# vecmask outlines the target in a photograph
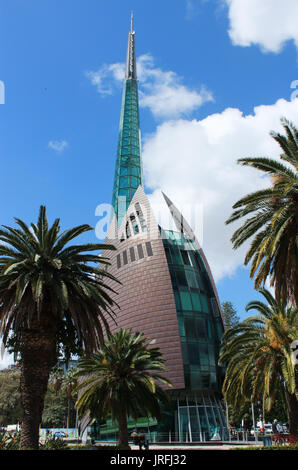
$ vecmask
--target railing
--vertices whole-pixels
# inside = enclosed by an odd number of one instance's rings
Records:
[[[164,433],[153,431],[150,432],[145,429],[146,435],[151,444],[167,443],[172,444],[177,443],[181,444],[185,443],[187,444],[198,443],[235,442],[261,442],[261,439],[257,432],[254,436],[250,431],[240,430],[231,430],[230,432],[225,428],[218,428],[214,433],[205,431],[193,433],[186,431],[181,431],[180,434],[174,431],[164,432]],[[113,442],[118,440],[118,433],[114,432],[107,435],[108,436],[101,435],[94,439],[104,442]],[[133,443],[133,439],[131,437],[129,442]]]

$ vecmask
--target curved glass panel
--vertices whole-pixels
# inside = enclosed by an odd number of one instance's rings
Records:
[[[181,342],[185,376],[186,388],[192,390],[206,390],[221,391],[221,385],[222,370],[217,366],[221,337],[223,330],[220,318],[214,307],[215,295],[205,265],[195,244],[188,241],[183,234],[173,231],[163,231],[163,240],[173,287],[176,305]]]

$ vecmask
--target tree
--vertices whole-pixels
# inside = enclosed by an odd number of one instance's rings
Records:
[[[117,333],[109,335],[104,345],[90,358],[80,359],[76,375],[81,379],[76,390],[80,395],[75,405],[81,418],[89,414],[89,422],[95,419],[99,421],[106,418],[109,413],[113,420],[117,419],[119,427],[119,445],[128,446],[128,436],[127,421],[128,417],[135,419],[141,416],[148,416],[148,412],[160,421],[161,417],[160,402],[168,403],[168,394],[158,383],[162,383],[171,387],[170,382],[157,372],[165,370],[165,365],[158,347],[152,347],[154,340],[146,344],[146,339],[142,333],[132,334],[131,330],[120,329]]]
[[[23,411],[20,402],[20,393],[19,388],[20,376],[20,372],[17,368],[16,370],[5,369],[0,371],[0,426],[6,426],[12,424],[17,424],[18,421],[22,420],[23,415]]]
[[[52,370],[49,378],[49,382],[50,388],[52,388],[55,393],[56,397],[62,386],[64,375],[64,370],[60,368],[56,367],[56,368]]]
[[[244,158],[237,160],[240,164],[254,168],[264,172],[271,176],[272,185],[268,188],[251,193],[238,201],[233,207],[234,211],[231,216],[226,222],[228,224],[245,217],[244,224],[232,235],[233,248],[236,249],[253,236],[251,244],[244,261],[247,266],[251,261],[250,278],[255,277],[255,289],[264,288],[266,280],[270,279],[271,286],[275,287],[275,297],[279,302],[282,298],[286,301],[293,299],[298,306],[298,250],[297,239],[298,217],[298,178],[297,174],[298,160],[298,130],[293,125],[283,118],[282,123],[286,135],[271,132],[272,137],[279,145],[282,151],[280,158],[282,162],[267,158]]]
[[[76,387],[77,383],[76,372],[76,368],[72,367],[67,372],[63,379],[62,386],[63,391],[66,393],[68,405],[67,410],[67,426],[69,427],[70,418],[70,414],[71,408],[73,404],[74,399],[73,398],[74,391]]]
[[[93,263],[104,265],[109,264],[109,260],[94,253],[103,248],[103,244],[92,244],[70,245],[71,241],[80,235],[93,229],[88,225],[81,225],[60,233],[60,220],[56,219],[49,228],[45,207],[41,205],[37,224],[32,223],[30,229],[21,219],[15,219],[18,228],[4,226],[0,233],[0,332],[5,346],[8,342],[9,334],[14,333],[14,350],[19,352],[21,357],[21,378],[20,382],[21,398],[24,414],[21,441],[21,449],[38,449],[38,430],[41,419],[50,371],[57,361],[59,342],[64,339],[67,343],[67,330],[71,338],[75,331],[79,345],[88,352],[95,351],[99,342],[103,342],[104,330],[108,329],[107,315],[114,318],[113,309],[114,303],[109,294],[112,289],[105,284],[106,278],[116,280],[103,269],[94,267]],[[62,324],[65,332],[61,335]]]
[[[277,394],[281,392],[285,395],[289,420],[290,432],[294,434],[298,432],[298,407],[295,366],[291,358],[291,343],[298,338],[298,309],[281,301],[277,302],[268,290],[263,289],[259,291],[266,298],[267,304],[260,301],[252,301],[247,305],[246,310],[256,309],[259,314],[247,318],[232,329],[227,330],[222,337],[222,346],[220,354],[219,363],[226,366],[226,373],[223,388],[223,393],[227,401],[235,406],[240,406],[246,399],[253,403],[262,400],[264,413],[270,411],[276,399]]]
[[[240,319],[240,318],[237,314],[237,312],[230,301],[227,301],[222,303],[222,313],[225,329],[231,328],[235,326],[239,323]]]
[[[56,393],[52,387],[48,387],[45,397],[43,412],[42,417],[42,427],[51,428],[55,428],[66,427],[66,418],[68,410],[68,400],[65,392],[62,390]]]

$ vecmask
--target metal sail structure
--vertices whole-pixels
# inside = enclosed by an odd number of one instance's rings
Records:
[[[138,99],[138,87],[136,65],[135,32],[133,28],[133,14],[131,17],[131,28],[128,35],[128,41],[126,63],[126,71],[123,89],[121,112],[119,129],[117,155],[114,178],[112,201],[113,208],[118,221],[118,226],[120,226],[129,205],[138,187],[143,185],[142,165],[141,156],[141,144]]]

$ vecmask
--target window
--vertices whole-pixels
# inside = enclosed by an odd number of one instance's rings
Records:
[[[132,224],[134,233],[139,233],[139,228],[135,217],[132,213],[132,215],[130,215],[130,219]]]
[[[175,273],[174,271],[170,271],[171,280],[173,288],[173,289],[177,289],[178,287],[177,281],[176,278]]]
[[[187,281],[190,288],[197,288],[199,287],[196,276],[195,272],[186,270],[185,272],[186,272]]]
[[[177,310],[181,310],[181,305],[179,293],[177,290],[174,290],[174,294],[176,306]]]
[[[120,179],[120,183],[119,183],[121,188],[126,188],[130,187],[129,180],[130,179],[126,176],[124,176],[122,177],[121,175]]]
[[[208,346],[209,360],[209,364],[214,367],[216,366],[215,355],[214,350],[214,346],[209,344]]]
[[[190,261],[188,254],[186,250],[180,250],[183,262],[185,265],[189,265],[191,264]]]
[[[185,331],[187,338],[196,338],[196,324],[195,319],[191,317],[185,316],[184,320],[185,330]]]
[[[185,334],[184,321],[182,317],[180,316],[178,316],[178,322],[180,334],[180,336],[183,336],[184,338]]]
[[[136,257],[135,256],[135,252],[133,247],[131,247],[130,250],[130,257],[132,262],[135,261]]]
[[[179,287],[186,287],[188,286],[185,274],[186,273],[182,270],[177,270],[176,273],[177,280]]]
[[[208,374],[204,374],[204,372],[201,376],[202,383],[202,387],[205,388],[209,388],[209,372]],[[207,409],[207,413],[210,409],[210,408],[205,408]],[[210,418],[210,416],[207,417]]]
[[[194,292],[191,292],[191,296],[193,305],[193,310],[197,311],[201,311],[202,310],[200,301],[199,294]]]
[[[200,343],[199,345],[200,353],[200,359],[201,365],[209,365],[209,358],[208,349],[208,345],[204,343]]]
[[[120,171],[120,175],[122,176],[126,176],[128,173],[128,168],[126,167],[121,166]]]
[[[129,199],[130,197],[130,190],[128,189],[124,189],[120,188],[118,192],[119,196],[126,197],[126,199]]]
[[[140,182],[138,178],[136,177],[131,176],[131,187],[135,189],[137,189],[138,185],[139,187]]]
[[[149,256],[153,256],[153,252],[151,242],[146,242],[145,245],[146,245],[147,255]]]
[[[181,305],[183,310],[192,310],[192,306],[190,294],[189,292],[181,291],[180,290]]]
[[[200,389],[201,387],[201,372],[200,368],[196,365],[191,365],[190,370],[191,389]],[[195,412],[195,410],[194,408],[190,408],[189,410],[191,414],[191,412]]]
[[[208,303],[207,298],[204,294],[201,294],[200,297],[202,307],[202,311],[206,313],[209,313],[208,307]]]
[[[132,167],[131,169],[131,173],[133,176],[137,176],[140,177],[140,173],[141,173],[140,169],[137,167]]]
[[[206,271],[205,270],[202,274],[202,277],[204,285],[204,290],[210,295],[214,295],[213,293],[213,289],[208,275]]]
[[[183,264],[181,257],[180,250],[173,246],[171,248],[172,262],[175,264]]]
[[[210,388],[212,389],[216,389],[217,387],[217,379],[216,374],[217,373],[213,372],[209,374],[210,378]],[[218,412],[217,408],[215,408],[215,412],[216,411]]]
[[[121,266],[120,254],[118,254],[116,260],[117,258],[117,268],[119,269]]]
[[[212,309],[214,316],[215,317],[219,317],[219,310],[217,302],[215,298],[211,298],[211,303]]]
[[[145,219],[142,212],[141,207],[139,203],[136,203],[135,206],[137,215],[139,219],[141,226],[141,227],[143,231],[147,231],[147,227]]]
[[[172,263],[170,251],[168,247],[165,247],[165,252],[167,259],[168,264]]]
[[[197,318],[199,319],[196,319],[196,334],[197,338],[205,340],[207,335],[206,326],[206,320],[201,318]]]
[[[199,347],[198,343],[188,343],[188,350],[189,364],[192,365],[199,365],[200,363]]]
[[[197,252],[194,252],[194,256],[196,265],[199,271],[203,271],[204,269],[204,267],[200,258],[200,257]]]
[[[144,258],[144,255],[143,248],[141,244],[140,244],[138,245],[137,246],[137,247],[139,258],[140,259]]]
[[[205,340],[207,335],[206,328],[206,324],[205,319],[201,318],[198,318],[197,315],[191,314],[186,314],[184,317],[185,333],[188,338]]]
[[[123,263],[126,264],[128,263],[127,252],[125,249],[123,252]]]
[[[131,232],[129,224],[129,221],[127,221],[126,226],[126,234],[127,238],[130,238],[131,236]]]

